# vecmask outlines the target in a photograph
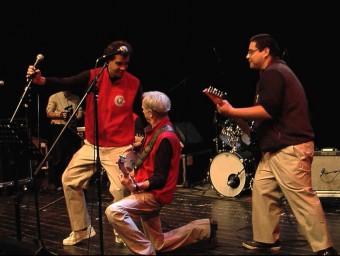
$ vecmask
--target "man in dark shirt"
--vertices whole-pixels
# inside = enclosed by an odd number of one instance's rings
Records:
[[[251,69],[256,69],[260,71],[260,78],[257,84],[255,102],[255,106],[243,108],[234,108],[227,100],[223,100],[215,106],[220,114],[241,120],[254,120],[254,128],[257,139],[262,152],[262,157],[258,165],[253,183],[252,200],[252,211],[253,241],[244,241],[243,246],[248,249],[262,249],[277,251],[281,247],[280,242],[279,221],[282,204],[282,196],[286,197],[300,227],[299,231],[306,237],[313,251],[320,255],[335,255],[336,251],[334,248],[320,200],[312,189],[311,178],[311,168],[314,152],[314,132],[309,118],[307,99],[302,85],[294,73],[279,56],[279,48],[275,39],[266,33],[253,36],[250,41],[247,57]]]

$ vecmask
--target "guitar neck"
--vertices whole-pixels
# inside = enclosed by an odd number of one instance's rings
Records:
[[[223,105],[223,98],[226,97],[226,93],[224,93],[212,87],[210,87],[203,90],[203,93],[205,93],[215,105]]]
[[[227,94],[211,86],[203,90],[203,94],[204,93],[211,99],[214,104],[222,106],[224,104],[223,101]],[[233,118],[242,130],[244,132],[248,135],[250,135],[251,131],[251,129],[245,121],[239,118]]]

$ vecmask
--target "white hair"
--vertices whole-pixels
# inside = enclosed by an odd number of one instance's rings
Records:
[[[149,109],[150,109],[159,113],[167,113],[171,108],[171,102],[168,96],[162,92],[158,91],[147,91],[149,92],[144,92],[142,96],[143,99],[142,104],[144,108]]]

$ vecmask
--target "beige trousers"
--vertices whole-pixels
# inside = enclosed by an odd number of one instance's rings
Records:
[[[88,227],[91,223],[87,208],[83,189],[87,189],[89,185],[89,181],[93,174],[97,172],[95,155],[96,157],[95,147],[85,140],[83,145],[74,155],[62,176],[62,181],[65,199],[71,227],[74,232]],[[106,172],[110,182],[110,186],[109,190],[115,201],[120,200],[131,193],[120,183],[118,176],[120,172],[117,162],[120,155],[124,155],[132,146],[125,146],[123,147],[99,147],[99,156],[102,167]]]
[[[151,193],[143,192],[134,194],[133,194],[123,199],[108,206],[105,212],[109,221],[132,252],[136,254],[147,255],[156,255],[156,252],[165,252],[173,250],[183,246],[189,245],[204,239],[208,239],[210,235],[210,219],[201,219],[192,221],[188,224],[165,233],[162,232],[162,227],[160,217],[160,212],[162,205],[155,200],[154,196]],[[140,219],[144,232],[140,231],[134,221]]]
[[[265,153],[262,158],[256,170],[253,186],[252,197],[252,210],[253,240],[266,243],[273,243],[280,237],[279,225],[279,221],[282,209],[282,192],[286,198],[299,225],[299,232],[305,236],[314,252],[325,249],[332,246],[332,242],[321,203],[316,193],[312,190],[311,173],[311,168],[314,152],[314,142],[309,142],[301,144],[287,147],[275,153]]]

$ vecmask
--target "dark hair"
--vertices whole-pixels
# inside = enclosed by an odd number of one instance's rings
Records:
[[[133,49],[131,45],[127,42],[123,40],[116,40],[118,41],[114,41],[107,46],[104,50],[104,54],[107,55],[111,54],[116,52],[117,53],[112,55],[112,59],[113,59],[115,55],[122,55],[123,57],[127,57],[132,55],[133,53]],[[128,50],[127,52],[121,52],[117,50],[122,46],[126,46]]]
[[[269,34],[258,34],[251,37],[250,42],[254,42],[256,43],[256,47],[261,51],[265,49],[265,48],[269,48],[270,50],[270,55],[274,57],[279,56],[280,56],[280,49],[276,40]]]

